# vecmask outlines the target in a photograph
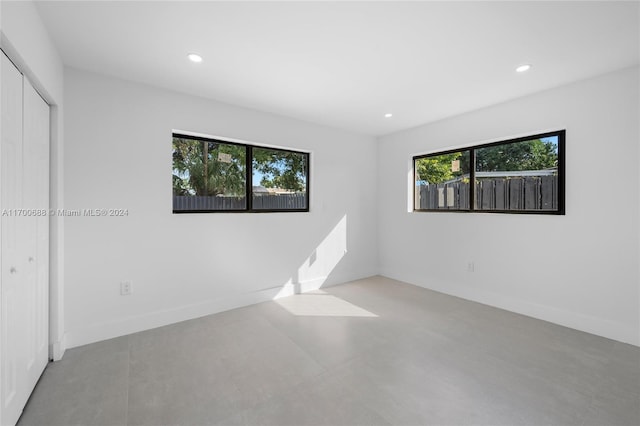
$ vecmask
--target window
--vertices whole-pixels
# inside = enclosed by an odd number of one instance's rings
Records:
[[[252,147],[252,201],[254,210],[305,210],[307,206],[307,184],[308,154],[298,152],[259,147]]]
[[[565,130],[470,147],[463,149],[435,153],[414,157],[414,211],[459,211],[513,213],[564,214],[564,158]]]
[[[206,138],[174,134],[173,139],[173,213],[202,212],[264,212],[309,211],[308,195],[309,153],[262,147]]]
[[[414,164],[416,183],[416,197],[415,210],[469,210],[469,180],[470,150],[440,153],[415,159]]]

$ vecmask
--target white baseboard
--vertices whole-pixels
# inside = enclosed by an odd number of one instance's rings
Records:
[[[50,356],[53,361],[57,361],[61,360],[64,355],[66,348],[66,335],[63,335],[62,340],[53,342],[50,346]]]
[[[385,270],[380,275],[420,287],[425,288],[509,311],[574,329],[640,347],[640,336],[637,328],[624,324],[601,318],[564,310],[549,306],[537,304],[493,293],[481,292],[473,289],[454,286],[448,287],[441,285],[427,286],[419,283],[420,280],[414,280]]]
[[[179,322],[251,305],[318,289],[324,285],[328,286],[332,284],[327,282],[327,276],[314,279],[298,283],[287,283],[283,285],[258,291],[251,293],[234,295],[226,298],[205,301],[201,303],[183,306],[177,308],[154,312],[143,315],[124,318],[113,321],[95,324],[82,328],[66,331],[66,348],[71,348],[126,335]],[[56,358],[56,350],[54,346],[54,359],[60,359],[65,350],[60,351],[60,358]]]
[[[319,278],[305,281],[300,283],[299,288],[300,286],[300,293],[304,293],[317,290],[323,287],[328,287],[332,284],[327,285],[327,277],[323,277]]]

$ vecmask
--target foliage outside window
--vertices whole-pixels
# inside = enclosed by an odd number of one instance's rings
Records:
[[[477,146],[463,149],[436,153],[414,157],[414,211],[465,211],[515,213],[564,214],[564,158],[565,130]]]
[[[198,212],[218,212],[223,211],[250,212],[308,211],[308,175],[309,153],[255,146],[205,138],[173,134],[173,213]]]
[[[259,147],[252,147],[252,193],[253,209],[258,210],[284,209],[289,210],[294,209],[298,210],[307,208],[307,185],[308,155],[304,153]]]

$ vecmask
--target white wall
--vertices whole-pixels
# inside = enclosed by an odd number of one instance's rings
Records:
[[[128,208],[128,217],[66,217],[66,328],[70,347],[272,298],[290,292],[297,281],[304,290],[376,274],[376,151],[375,139],[315,125],[71,69],[65,69],[65,121],[65,208]],[[171,185],[171,129],[228,137],[256,143],[311,151],[311,213],[264,213],[172,214]],[[119,296],[119,283],[124,280],[133,281],[133,296]]]
[[[638,234],[640,176],[638,172],[638,68],[593,79],[381,138],[376,153],[370,138],[67,69],[63,88],[63,66],[32,2],[0,2],[0,44],[52,105],[52,207],[57,208],[124,207],[131,212],[127,218],[66,218],[52,217],[51,278],[53,356],[59,358],[64,350],[65,328],[73,346],[265,299],[291,291],[286,283],[299,280],[311,288],[322,283],[331,284],[380,272],[394,278],[631,343],[640,344]],[[409,163],[414,154],[561,128],[567,128],[567,216],[555,216],[407,213]],[[172,215],[170,196],[170,129],[187,130],[312,151],[312,211],[307,214],[248,214]],[[70,104],[65,135],[70,152],[63,154],[63,98]],[[119,281],[133,280],[134,295],[127,297],[118,296]],[[476,261],[476,273],[466,273],[467,261]],[[606,181],[598,176],[614,176]]]
[[[3,50],[10,49],[8,53],[13,61],[17,62],[22,72],[28,76],[30,81],[37,86],[42,95],[57,101],[62,99],[63,91],[63,68],[61,60],[54,45],[49,36],[41,20],[35,5],[32,1],[3,1],[1,6],[1,27],[4,38],[2,46]]]
[[[633,344],[640,345],[639,270],[639,149],[639,97],[638,68],[633,68],[580,82],[381,138],[379,142],[379,251],[380,271],[383,275],[425,287]],[[410,161],[415,154],[533,134],[556,129],[567,129],[566,216],[490,214],[408,213]],[[465,271],[468,261],[475,261],[475,273]]]
[[[50,104],[51,124],[50,204],[55,209],[63,207],[63,110],[63,74],[64,68],[60,57],[48,34],[32,1],[0,1],[0,46],[42,96]],[[51,216],[50,228],[50,332],[51,354],[54,359],[60,359],[65,351],[64,334],[64,217]]]

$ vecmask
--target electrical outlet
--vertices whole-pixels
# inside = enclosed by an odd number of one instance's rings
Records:
[[[132,282],[130,281],[125,281],[120,283],[120,294],[124,296],[127,295],[131,295],[132,293]]]
[[[475,270],[475,264],[472,260],[471,262],[468,262],[467,267],[467,272],[474,272]]]

